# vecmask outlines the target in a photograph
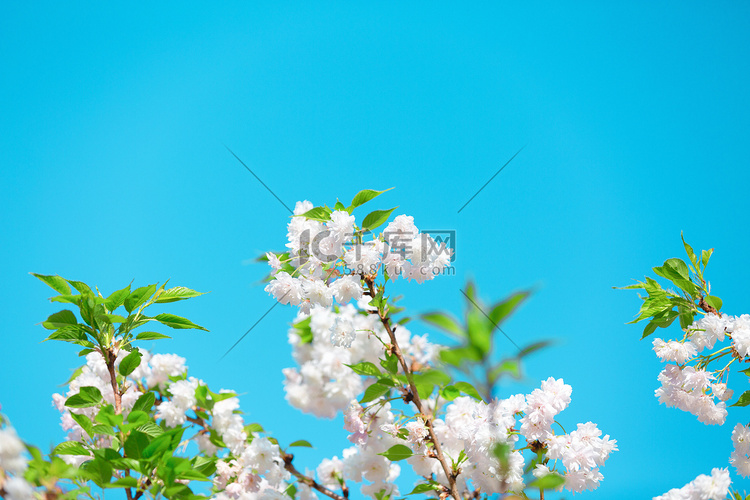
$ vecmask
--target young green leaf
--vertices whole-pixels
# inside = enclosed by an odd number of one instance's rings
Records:
[[[184,300],[205,294],[185,287],[178,286],[166,290],[159,295],[154,303],[166,303]]]
[[[376,210],[368,214],[364,219],[362,223],[362,230],[370,230],[374,229],[378,227],[387,221],[393,211],[399,207],[395,207],[388,210]]]
[[[565,483],[565,479],[560,475],[556,473],[551,473],[536,479],[529,484],[530,487],[534,487],[538,488],[542,490],[547,489],[553,489],[557,488],[561,486]]]
[[[374,383],[368,387],[365,391],[360,403],[366,403],[374,400],[387,393],[391,388],[387,386],[379,383]]]
[[[32,275],[36,277],[56,291],[60,294],[65,295],[71,295],[71,290],[66,280],[60,276],[42,275],[41,274],[31,273]]]
[[[150,340],[172,338],[168,336],[157,332],[149,331],[141,332],[136,336],[136,340]]]
[[[153,319],[165,325],[175,329],[197,329],[205,331],[210,331],[205,328],[196,324],[185,318],[171,314],[163,313],[153,317]]]
[[[134,290],[125,298],[124,303],[125,308],[129,314],[148,300],[153,295],[156,290],[157,284],[152,284],[144,287],[140,287]]]
[[[123,358],[119,365],[119,373],[124,376],[128,376],[140,365],[141,361],[141,355],[138,349],[135,349]]]
[[[750,405],[750,391],[745,391],[739,398],[737,402],[729,406],[738,406],[742,407]]]
[[[130,294],[130,284],[128,286],[120,290],[114,292],[105,300],[104,304],[108,311],[112,312],[123,304],[125,300]]]
[[[377,454],[387,457],[391,461],[399,461],[411,457],[413,453],[410,448],[402,444],[398,444],[391,447],[385,452]]]
[[[362,362],[352,365],[344,365],[349,367],[356,373],[360,375],[369,376],[378,376],[382,373],[377,367],[377,366],[370,362]]]
[[[298,440],[293,442],[288,446],[291,447],[306,447],[313,448],[313,447],[308,441],[304,440]]]
[[[440,312],[432,312],[421,315],[421,319],[426,322],[435,326],[449,333],[451,333],[459,337],[465,337],[465,333],[458,320],[448,314]]]
[[[460,391],[465,394],[477,400],[481,401],[482,397],[474,386],[467,382],[460,381],[454,383],[453,386]]]
[[[356,194],[352,200],[351,204],[346,210],[350,213],[356,208],[373,199],[383,193],[394,188],[390,188],[382,191],[377,191],[369,189],[362,190]]]
[[[131,411],[143,411],[148,413],[153,406],[155,402],[155,395],[151,392],[147,392],[139,397],[136,401]]]
[[[97,405],[102,399],[102,395],[98,388],[90,386],[85,386],[80,388],[79,393],[68,397],[64,405],[71,408],[84,408]]]
[[[66,309],[50,315],[47,320],[42,323],[42,325],[45,329],[52,330],[72,325],[77,325],[77,319],[75,315],[72,311]]]

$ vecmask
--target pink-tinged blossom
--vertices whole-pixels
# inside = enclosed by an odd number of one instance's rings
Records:
[[[657,496],[652,500],[723,500],[727,497],[731,482],[727,468],[714,468],[710,476],[702,474],[692,481],[681,488],[676,488],[671,490],[663,495]]]
[[[750,426],[745,426],[739,423],[734,428],[732,432],[733,451],[730,457],[730,462],[735,468],[738,474],[743,477],[750,477]]]
[[[350,348],[356,336],[352,322],[341,316],[336,318],[331,328],[331,332],[330,341],[333,346],[339,347]]]
[[[363,290],[359,276],[353,275],[348,275],[339,278],[332,283],[331,287],[335,298],[338,303],[342,305],[348,304],[352,300],[357,301],[363,296]]]
[[[279,270],[281,267],[281,263],[279,258],[276,254],[271,252],[267,252],[266,255],[268,263],[271,268],[275,270]]]
[[[275,276],[273,280],[267,284],[264,290],[269,293],[281,304],[286,304],[299,305],[304,297],[304,293],[301,282],[298,278],[293,277],[284,271],[280,271]]]
[[[713,395],[708,395],[707,392],[714,375],[701,369],[697,370],[692,366],[680,367],[676,365],[667,365],[657,378],[663,385],[654,392],[659,402],[671,407],[676,407],[697,416],[700,421],[706,424],[723,424],[727,415],[726,404],[722,401],[715,403]]]
[[[684,364],[690,359],[697,355],[697,351],[695,345],[688,341],[684,342],[680,342],[672,340],[666,342],[658,337],[653,340],[653,349],[662,362],[675,362],[679,364]]]
[[[743,357],[750,356],[750,314],[744,314],[735,318],[728,329],[731,333],[732,337],[732,343],[735,350]]]
[[[344,414],[344,427],[350,434],[348,440],[355,444],[365,444],[367,440],[367,429],[366,425],[362,419],[362,415],[363,409],[356,400],[352,400]]]

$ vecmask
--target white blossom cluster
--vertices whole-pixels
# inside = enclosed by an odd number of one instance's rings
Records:
[[[733,430],[732,435],[732,439],[734,447],[730,457],[730,462],[735,468],[738,474],[743,477],[750,477],[750,426],[744,426],[738,422]]]
[[[25,446],[18,436],[14,428],[10,426],[0,427],[0,489],[4,490],[6,495],[4,498],[8,500],[30,500],[34,498],[32,486],[22,477],[27,468],[27,461],[23,454],[25,450]]]
[[[527,395],[519,394],[487,404],[468,397],[459,397],[446,406],[444,419],[433,419],[433,427],[442,449],[449,461],[457,461],[464,456],[456,482],[460,493],[470,495],[477,489],[489,494],[524,490],[524,458],[517,446],[519,435],[524,437],[527,444],[546,449],[550,462],[535,469],[534,474],[540,476],[555,472],[565,477],[565,489],[575,492],[597,488],[603,477],[598,468],[603,466],[610,453],[617,450],[616,441],[606,436],[592,423],[579,424],[577,429],[568,434],[556,435],[552,428],[554,416],[569,405],[572,389],[560,379],[550,378],[542,382],[542,387]],[[376,414],[365,410],[353,400],[345,412],[345,427],[356,446],[344,451],[344,460],[324,461],[318,469],[318,477],[332,485],[341,478],[358,482],[364,478],[374,483],[363,488],[363,493],[371,494],[387,487],[383,481],[397,472],[379,454],[396,444],[406,444],[414,454],[406,460],[417,474],[448,485],[442,465],[431,454],[428,427],[421,417],[395,421],[388,405],[375,405]],[[498,443],[510,446],[507,468],[503,467],[492,451]],[[427,408],[434,408],[437,400],[425,400]]]
[[[726,388],[726,384],[716,384],[712,383],[715,377],[713,373],[690,366],[682,367],[670,364],[659,374],[658,379],[662,385],[654,392],[659,402],[671,407],[676,407],[697,416],[700,421],[708,425],[715,424],[724,424],[727,414],[725,401],[731,397],[733,391]],[[717,404],[714,400],[715,398],[721,399]]]
[[[161,403],[157,417],[164,419],[168,426],[172,427],[185,423],[185,413],[195,402],[194,391],[200,381],[193,379],[189,381],[180,381],[170,385],[170,377],[180,377],[186,373],[185,358],[172,354],[151,354],[141,350],[142,357],[140,365],[129,375],[121,396],[122,415],[127,416],[138,398],[143,394],[142,389],[175,387],[176,396],[170,401],[165,401]],[[82,367],[81,373],[71,380],[66,395],[53,394],[53,403],[61,413],[61,426],[67,433],[67,441],[93,441],[96,446],[105,447],[111,443],[111,436],[101,435],[89,436],[86,432],[74,419],[71,414],[84,415],[94,423],[94,419],[99,410],[96,406],[84,408],[67,408],[64,403],[69,397],[79,393],[81,387],[95,387],[100,391],[105,402],[114,405],[115,399],[110,377],[104,358],[99,352],[93,352],[86,355],[86,365]],[[90,458],[85,456],[71,455],[62,455],[63,459],[72,464],[79,465]],[[122,350],[118,354],[115,364],[115,369],[129,352]],[[189,387],[193,387],[192,396]]]
[[[338,312],[322,307],[313,307],[309,314],[299,312],[297,322],[309,317],[313,341],[303,344],[297,329],[293,327],[288,332],[289,342],[292,346],[292,356],[300,368],[285,368],[283,372],[285,376],[284,386],[287,401],[296,408],[319,417],[332,418],[347,407],[350,401],[363,391],[369,382],[346,365],[367,361],[379,366],[379,357],[383,351],[383,345],[378,338],[388,342],[388,336],[376,314],[364,314],[361,310],[368,310],[368,296],[358,302],[359,310],[352,304],[340,307]],[[406,327],[398,324],[395,328],[395,335],[408,364],[428,365],[435,361],[439,348],[427,341],[427,335],[412,335]]]
[[[399,215],[386,228],[381,235],[363,243],[361,233],[356,233],[355,217],[344,210],[333,211],[326,223],[301,216],[315,207],[308,201],[301,201],[296,204],[293,217],[288,225],[287,244],[289,258],[282,262],[278,255],[268,252],[266,256],[273,271],[273,278],[265,288],[279,303],[297,305],[305,314],[315,305],[330,307],[334,300],[342,306],[363,296],[361,276],[375,274],[384,269],[392,279],[402,276],[420,283],[432,279],[450,263],[451,251],[442,243],[438,244],[432,237],[425,233],[420,233],[411,216]],[[293,269],[292,273],[282,269],[288,263]]]
[[[214,487],[221,491],[212,498],[216,500],[238,499],[243,500],[282,499],[287,486],[285,482],[292,476],[285,470],[279,447],[267,438],[255,435],[249,445],[246,441],[232,450],[232,456],[218,461],[216,465],[217,469],[214,481]]]
[[[383,491],[393,497],[400,494],[395,481],[399,476],[401,471],[400,466],[379,453],[386,452],[390,447],[403,442],[393,435],[395,417],[391,410],[390,403],[376,404],[372,410],[364,413],[362,408],[356,401],[352,401],[345,414],[345,428],[352,433],[350,439],[355,445],[342,451],[342,459],[335,457],[323,460],[316,471],[319,482],[330,489],[340,488],[339,480],[344,480],[362,483],[361,491],[363,495],[375,498],[376,493]]]
[[[661,361],[677,363],[667,365],[658,378],[662,386],[654,392],[660,402],[670,407],[675,407],[696,415],[700,421],[706,424],[724,424],[727,414],[726,403],[734,394],[722,381],[723,371],[717,381],[715,372],[706,370],[704,366],[693,366],[688,364],[706,349],[713,349],[717,342],[722,342],[728,337],[732,338],[731,349],[741,357],[750,356],[750,315],[744,314],[740,316],[720,315],[709,313],[688,327],[682,340],[671,340],[665,341],[659,338],[653,339],[653,349]]]
[[[692,481],[681,488],[675,488],[664,494],[654,498],[653,500],[723,500],[727,498],[731,482],[728,469],[724,468],[713,468],[710,476],[702,474]]]

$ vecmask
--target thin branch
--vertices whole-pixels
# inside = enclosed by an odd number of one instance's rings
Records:
[[[294,457],[292,454],[282,453],[282,455],[285,469],[298,479],[301,482],[327,496],[335,500],[347,500],[347,497],[342,496],[328,489],[311,478],[306,476],[297,470],[292,463]]]
[[[384,313],[379,307],[378,314],[380,320],[389,336],[393,349],[393,353],[397,358],[407,378],[413,402],[420,413],[424,415],[430,438],[434,446],[435,458],[440,462],[449,483],[451,496],[456,500],[462,500],[458,491],[456,483],[456,476],[452,470],[445,457],[433,426],[432,420],[425,411],[416,387],[414,383],[412,373],[408,366],[399,346],[396,338],[394,330],[390,324],[390,319],[387,313]],[[374,287],[374,277],[370,276],[365,276],[364,278],[369,290],[370,295],[374,298],[376,294]]]
[[[109,348],[106,351],[106,364],[109,372],[111,384],[113,389],[115,404],[115,414],[120,414],[122,410],[121,395],[117,381],[115,369],[116,354],[115,354],[113,349]]]

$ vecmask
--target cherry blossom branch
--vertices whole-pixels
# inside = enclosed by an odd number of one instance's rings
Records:
[[[282,452],[282,456],[284,461],[284,468],[299,480],[301,482],[323,494],[335,500],[346,500],[348,497],[348,489],[344,490],[347,494],[346,498],[330,490],[317,482],[313,479],[304,475],[295,468],[292,462],[294,455]]]
[[[444,455],[439,441],[428,413],[424,411],[422,402],[413,380],[412,372],[407,364],[402,352],[397,342],[394,329],[390,324],[390,319],[387,313],[382,310],[379,306],[378,315],[380,320],[389,336],[392,346],[393,353],[397,358],[406,376],[411,394],[411,399],[420,413],[424,416],[430,438],[434,446],[435,458],[439,461],[448,480],[450,492],[451,496],[456,500],[461,500],[456,483],[456,475],[447,461]],[[376,294],[374,286],[374,276],[365,275],[364,279],[368,287],[370,296],[374,298]]]

